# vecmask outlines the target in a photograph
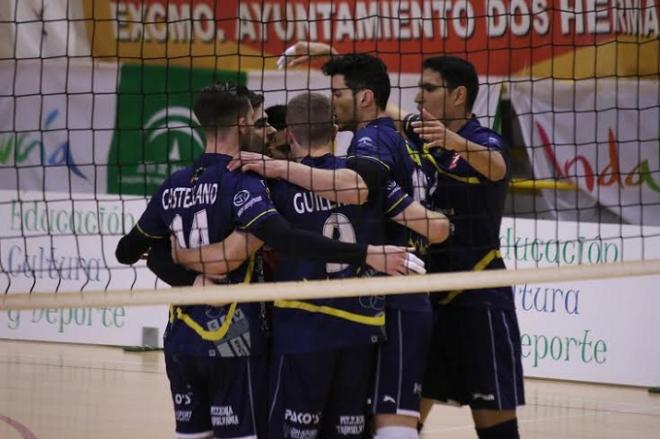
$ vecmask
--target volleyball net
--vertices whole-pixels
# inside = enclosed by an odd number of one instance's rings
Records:
[[[271,1],[61,1],[15,0],[0,15],[0,95],[0,280],[0,308],[102,306],[120,301],[130,304],[195,303],[208,300],[265,300],[285,296],[310,298],[324,296],[446,290],[653,274],[660,274],[660,159],[658,151],[660,115],[658,5],[650,0],[636,2],[564,1]],[[191,109],[200,88],[219,80],[238,83],[264,95],[266,107],[282,104],[303,91],[330,92],[330,80],[320,72],[321,60],[278,71],[277,60],[295,41],[312,40],[329,44],[340,53],[368,52],[386,62],[392,85],[391,102],[407,112],[417,112],[415,101],[423,59],[444,53],[471,60],[480,75],[480,91],[473,110],[482,124],[499,131],[511,147],[511,182],[500,234],[501,254],[508,268],[505,272],[438,274],[399,279],[376,278],[289,285],[213,287],[202,290],[152,291],[163,286],[141,263],[131,267],[121,266],[113,256],[117,241],[136,224],[150,197],[170,173],[192,163],[204,149],[204,133],[195,122]],[[337,154],[343,154],[351,136],[342,132],[337,139]]]

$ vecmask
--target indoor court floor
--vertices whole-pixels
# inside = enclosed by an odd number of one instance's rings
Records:
[[[173,438],[173,416],[162,352],[126,352],[119,348],[0,340],[0,439],[29,438],[50,439]],[[529,439],[574,438],[585,439],[660,438],[660,395],[650,395],[646,389],[527,379],[526,384],[527,405],[519,413],[521,437]],[[454,438],[476,438],[467,409],[435,406],[422,437],[435,439]]]

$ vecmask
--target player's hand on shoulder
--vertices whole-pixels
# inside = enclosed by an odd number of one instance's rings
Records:
[[[329,45],[325,43],[307,41],[303,40],[287,48],[277,62],[278,69],[282,70],[286,67],[291,68],[309,61],[314,57],[337,55],[337,51]]]
[[[250,152],[240,152],[240,167],[243,172],[253,172],[265,178],[283,178],[286,174],[288,163],[286,160],[276,160],[262,154]]]
[[[426,274],[424,262],[411,252],[413,251],[404,247],[391,245],[379,246],[369,245],[367,252],[366,263],[376,270],[394,276],[410,274]]]

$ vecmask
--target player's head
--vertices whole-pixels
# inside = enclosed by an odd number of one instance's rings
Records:
[[[223,152],[230,153],[237,152],[241,144],[254,142],[256,135],[254,127],[254,110],[250,101],[250,91],[242,85],[237,85],[226,82],[218,82],[203,88],[193,106],[193,110],[206,135],[207,151],[212,152],[218,152],[219,145],[218,141],[230,141],[227,145],[232,151],[227,150]],[[237,144],[231,146],[232,137]]]
[[[386,65],[380,59],[368,54],[359,54],[355,53],[334,57],[323,65],[323,73],[331,77],[333,104],[337,122],[341,130],[354,131],[360,122],[373,118],[375,113],[386,109],[391,87]]]
[[[319,93],[306,92],[295,96],[288,102],[286,118],[287,128],[287,137],[291,147],[292,155],[296,158],[301,158],[313,154],[315,150],[329,146],[335,138],[337,128],[334,124],[332,106],[329,98]]]
[[[255,152],[266,154],[276,132],[275,128],[270,125],[269,118],[264,109],[264,96],[256,93],[252,91],[248,91],[248,96],[253,109],[254,109],[254,136],[246,143],[241,145],[241,149],[246,151]]]
[[[424,107],[434,116],[446,123],[452,120],[463,119],[470,114],[479,90],[479,80],[474,66],[464,59],[453,56],[444,55],[426,59],[423,63],[423,69],[418,91],[415,100],[419,108]]]
[[[270,156],[276,159],[287,159],[290,154],[290,147],[286,139],[286,105],[275,105],[265,109],[268,119],[269,124],[276,130],[269,143],[268,150]]]
[[[218,139],[225,139],[234,134],[239,138],[239,142],[251,142],[255,136],[254,123],[254,111],[250,101],[249,91],[246,87],[225,82],[217,82],[202,89],[193,107],[194,114],[202,127],[205,131],[208,144]]]

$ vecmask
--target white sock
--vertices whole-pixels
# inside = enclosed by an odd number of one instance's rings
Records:
[[[385,426],[377,429],[373,439],[418,439],[419,437],[418,433],[416,429],[411,427],[397,426]]]

